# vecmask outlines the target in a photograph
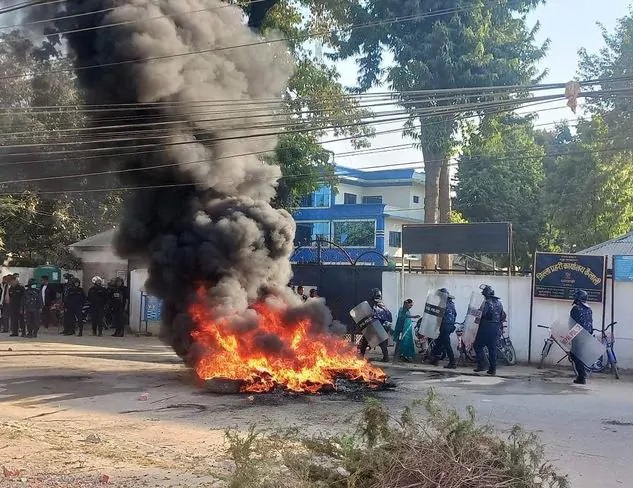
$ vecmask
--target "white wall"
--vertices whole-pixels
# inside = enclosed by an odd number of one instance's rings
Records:
[[[141,306],[141,292],[144,291],[144,287],[148,274],[148,269],[137,269],[130,272],[130,304],[129,308],[130,312],[130,327],[133,332],[137,332],[141,330],[140,316]],[[160,323],[148,322],[148,331],[154,335],[158,335],[160,327]],[[142,332],[146,331],[144,322],[142,326]]]
[[[531,277],[520,277],[494,276],[424,274],[405,273],[405,297],[399,297],[399,286],[400,274],[396,272],[384,272],[383,277],[383,296],[386,304],[394,311],[398,309],[401,301],[405,298],[411,298],[415,301],[414,311],[422,313],[428,291],[445,287],[456,297],[455,303],[458,314],[458,321],[462,321],[472,292],[479,292],[479,285],[483,283],[490,284],[501,299],[508,316],[509,333],[516,351],[519,361],[527,361],[529,340]],[[615,350],[618,357],[618,364],[623,368],[633,368],[633,329],[629,323],[630,319],[633,315],[633,283],[616,283],[614,320],[619,322],[616,328],[616,343]],[[544,342],[548,335],[548,331],[537,327],[538,324],[551,325],[555,320],[567,321],[571,305],[569,301],[534,299],[532,326],[532,347],[531,356],[532,362],[538,363]],[[601,304],[591,304],[594,317],[594,327],[601,328],[603,308]],[[546,362],[556,362],[564,355],[554,346]],[[607,307],[606,324],[611,320],[610,305],[611,291],[609,282],[607,288]]]

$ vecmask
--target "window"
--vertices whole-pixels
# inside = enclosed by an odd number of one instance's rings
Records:
[[[389,234],[389,247],[401,248],[401,232],[394,231],[390,231]]]
[[[344,193],[344,204],[356,204],[357,202],[357,195],[355,194],[348,193]]]
[[[300,202],[300,207],[314,208],[315,207],[329,207],[331,200],[331,188],[326,186],[320,188],[316,191],[308,195],[303,197]]]
[[[376,196],[364,196],[362,199],[362,203],[365,204],[381,204],[382,202],[382,198],[381,194]]]
[[[418,204],[420,200],[419,196],[413,196],[413,203]]]
[[[318,238],[322,238],[326,240],[330,240],[330,223],[326,221],[320,222],[296,222],[295,246],[300,246],[315,245],[314,241]]]
[[[345,247],[375,247],[376,222],[372,220],[367,221],[347,221],[333,222],[333,240],[335,243]]]

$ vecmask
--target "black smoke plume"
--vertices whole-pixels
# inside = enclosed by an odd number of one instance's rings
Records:
[[[261,162],[261,155],[275,148],[276,136],[260,134],[279,131],[279,119],[274,115],[292,69],[291,58],[282,42],[265,43],[244,22],[242,10],[217,0],[73,0],[48,7],[42,17],[59,19],[49,24],[38,24],[38,29],[60,33],[75,60],[76,72],[87,105],[99,107],[92,120],[101,147],[134,154],[120,157],[122,169],[139,169],[120,175],[124,186],[154,187],[132,191],[114,243],[121,257],[145,261],[149,267],[148,291],[165,300],[162,336],[189,365],[196,361],[191,335],[193,325],[187,309],[203,287],[205,301],[214,318],[229,318],[237,329],[258,327],[249,306],[270,297],[287,304],[290,317],[310,317],[315,330],[322,332],[331,321],[330,313],[320,301],[301,306],[286,286],[291,276],[289,257],[293,249],[295,225],[288,212],[270,207],[281,169]],[[261,349],[280,349],[278,341],[263,335]],[[260,10],[254,22],[261,26]],[[263,2],[262,7],[271,7],[275,2]]]

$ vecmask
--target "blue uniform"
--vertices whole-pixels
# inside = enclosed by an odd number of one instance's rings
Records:
[[[485,301],[482,307],[482,313],[479,326],[474,345],[477,358],[478,370],[483,370],[485,365],[485,359],[484,348],[488,348],[488,359],[489,365],[488,372],[492,374],[496,373],[497,360],[496,362],[497,346],[504,312],[502,304],[497,297],[486,297]]]
[[[574,304],[570,312],[570,317],[579,325],[590,333],[593,333],[593,320],[591,308],[584,303],[577,301]],[[570,357],[574,365],[574,368],[577,375],[577,380],[584,382],[586,379],[586,365],[574,355],[574,347],[572,341],[572,348],[570,353]]]
[[[382,303],[375,300],[369,300],[372,307],[374,316],[384,327],[386,323],[392,323],[392,314]],[[388,362],[388,340],[386,340],[379,344],[379,346],[383,354],[383,361]],[[365,337],[363,336],[359,344],[359,350],[361,355],[364,356],[369,345]]]
[[[445,353],[449,360],[449,365],[455,365],[455,358],[451,343],[450,336],[455,330],[455,325],[457,314],[453,300],[448,298],[440,327],[439,336],[435,341],[432,353],[434,357],[432,364],[437,364],[443,353]]]

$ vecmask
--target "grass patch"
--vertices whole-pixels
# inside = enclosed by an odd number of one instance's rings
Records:
[[[259,432],[252,427],[245,435],[230,431],[226,434],[229,456],[234,463],[234,471],[228,482],[231,488],[510,488],[569,488],[567,477],[559,475],[550,463],[545,460],[543,448],[536,435],[516,426],[506,435],[497,434],[491,426],[477,424],[474,409],[469,407],[464,417],[455,410],[443,408],[432,390],[422,404],[427,414],[420,421],[413,414],[413,406],[404,410],[399,418],[393,418],[378,400],[367,400],[356,430],[344,435],[306,437],[296,430],[281,432]]]

